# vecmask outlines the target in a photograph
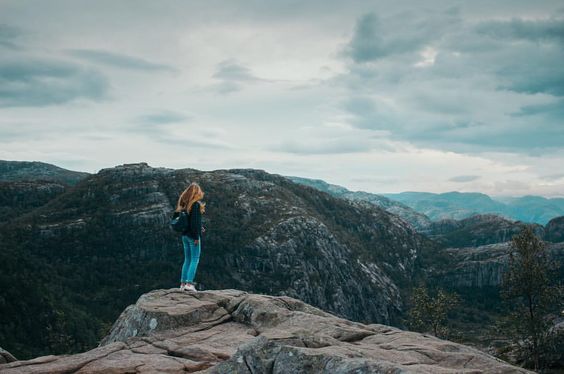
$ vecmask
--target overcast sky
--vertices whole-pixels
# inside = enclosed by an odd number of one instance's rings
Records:
[[[322,179],[351,189],[378,193],[407,191],[477,191],[495,195],[525,195],[564,196],[564,3],[560,1],[397,1],[113,1],[0,1],[0,160],[39,160],[72,169],[93,172],[123,163],[146,162],[153,166],[207,170],[231,168],[260,168],[272,173]]]

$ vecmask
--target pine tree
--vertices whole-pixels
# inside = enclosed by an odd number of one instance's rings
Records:
[[[562,307],[562,286],[555,283],[557,265],[548,252],[543,242],[534,233],[528,225],[518,234],[513,237],[509,252],[509,259],[507,271],[503,275],[501,290],[501,297],[510,303],[511,310],[503,325],[517,349],[518,359],[526,361],[531,360],[535,370],[539,370],[543,366],[544,360],[551,350],[551,343],[554,338],[552,316],[556,315]]]

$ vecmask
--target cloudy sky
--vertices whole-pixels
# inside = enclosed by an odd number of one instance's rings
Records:
[[[560,1],[414,1],[209,1],[0,1],[0,159],[44,161],[72,169],[92,172],[124,163],[145,161],[154,166],[208,170],[231,168],[260,168],[272,173],[323,179],[352,189],[374,192],[427,191],[479,191],[494,195],[525,195],[564,196],[564,3]]]

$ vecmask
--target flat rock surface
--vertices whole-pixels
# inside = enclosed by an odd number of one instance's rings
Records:
[[[26,373],[178,373],[192,372],[213,373],[439,373],[526,373],[527,371],[508,364],[473,348],[425,335],[378,324],[367,325],[346,320],[320,310],[293,298],[251,294],[235,290],[208,291],[195,293],[171,289],[153,291],[140,297],[136,304],[128,307],[117,320],[108,336],[103,339],[99,347],[85,353],[63,356],[47,356],[25,361],[17,361],[0,365],[0,372],[5,374]]]

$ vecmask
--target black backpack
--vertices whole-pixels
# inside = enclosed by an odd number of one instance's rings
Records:
[[[170,221],[170,225],[173,230],[180,233],[184,233],[189,228],[189,224],[188,213],[185,211],[181,211],[177,216],[176,213]]]

